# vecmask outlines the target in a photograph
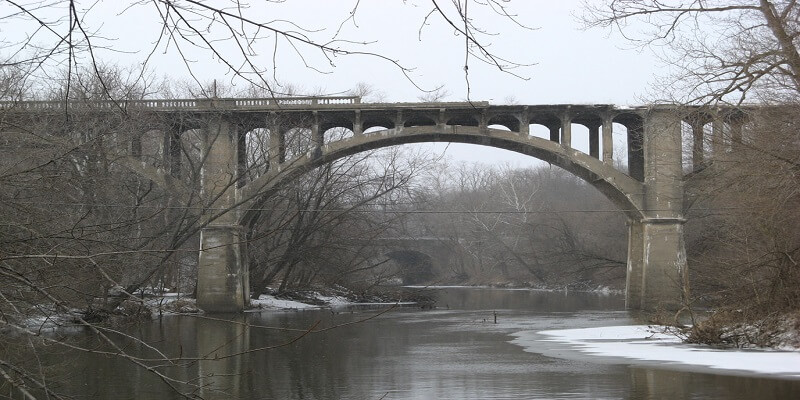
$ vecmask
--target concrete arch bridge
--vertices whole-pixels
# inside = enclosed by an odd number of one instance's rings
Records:
[[[701,170],[707,160],[703,143],[704,124],[713,123],[714,142],[721,150],[723,126],[736,137],[746,114],[737,109],[711,110],[663,105],[620,108],[610,105],[491,105],[485,102],[363,104],[358,97],[326,97],[322,98],[209,99],[146,100],[123,102],[102,101],[77,103],[51,102],[0,102],[0,116],[18,125],[45,116],[69,112],[106,116],[139,116],[137,130],[117,134],[126,144],[127,154],[115,161],[176,191],[184,190],[175,179],[181,172],[181,137],[191,131],[199,137],[201,166],[200,193],[208,218],[201,234],[197,290],[199,307],[210,312],[241,311],[249,303],[246,247],[242,245],[247,227],[259,215],[261,205],[269,195],[311,169],[360,152],[401,144],[442,141],[475,144],[505,149],[532,156],[558,166],[579,177],[605,194],[628,217],[627,307],[634,309],[677,308],[686,296],[687,266],[683,235],[683,177],[681,125],[686,121],[694,131],[693,170]],[[620,124],[626,128],[628,169],[624,171],[615,168],[613,130]],[[160,132],[161,159],[155,165],[143,159],[148,144],[142,133],[156,129]],[[588,154],[573,147],[572,128],[577,124],[588,129]],[[247,172],[255,159],[261,160],[262,173],[253,179]],[[258,149],[247,143],[265,133],[269,137]],[[548,133],[544,138],[530,134],[534,125],[543,126]]]

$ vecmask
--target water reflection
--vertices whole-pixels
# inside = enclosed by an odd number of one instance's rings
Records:
[[[626,398],[638,400],[675,399],[796,399],[800,393],[800,382],[788,380],[775,380],[744,376],[717,375],[692,372],[658,369],[630,368],[630,374],[631,388],[630,395]]]
[[[250,329],[243,316],[232,316],[229,322],[200,318],[196,320],[194,330],[196,337],[198,361],[198,372],[197,376],[198,394],[202,399],[229,399],[247,391],[244,382],[246,373],[250,371]]]
[[[68,367],[73,371],[62,390],[83,398],[181,398],[181,394],[206,399],[250,398],[273,399],[553,399],[605,398],[620,399],[767,399],[800,398],[800,381],[717,375],[598,363],[589,358],[574,360],[526,352],[510,342],[515,332],[631,323],[620,296],[496,290],[445,289],[437,291],[440,308],[433,311],[398,309],[366,322],[342,326],[328,331],[303,334],[312,326],[322,329],[362,319],[378,311],[340,311],[270,312],[224,317],[224,322],[198,316],[168,317],[145,324],[132,325],[126,333],[142,339],[140,343],[120,338],[120,345],[143,357],[156,357],[155,348],[174,359],[174,363],[154,362],[148,365],[173,380],[175,390],[157,376],[120,358],[77,352]],[[91,336],[75,338],[84,344],[95,343]],[[497,311],[498,323],[489,318]]]

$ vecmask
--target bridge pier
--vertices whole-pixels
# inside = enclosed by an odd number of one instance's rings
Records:
[[[641,304],[639,308],[645,310],[677,310],[686,305],[686,297],[688,290],[688,273],[683,231],[683,220],[674,220],[662,219],[644,222],[642,231],[643,261],[641,296]]]
[[[197,285],[197,303],[199,308],[207,312],[241,312],[249,303],[249,276],[243,250],[244,229],[238,225],[223,226],[219,225],[210,225],[201,230]]]
[[[680,118],[673,110],[655,109],[650,110],[645,120],[643,140],[644,176],[644,198],[643,219],[629,222],[629,247],[626,307],[632,309],[655,310],[674,310],[684,307],[688,292],[688,272],[683,232],[683,197]]]
[[[220,114],[209,118],[206,127],[202,130],[204,163],[201,178],[201,196],[207,215],[206,225],[201,231],[200,248],[198,264],[197,299],[198,307],[207,312],[241,312],[249,303],[249,274],[243,249],[244,237],[243,227],[238,225],[237,206],[237,185],[240,168],[238,160],[240,143],[236,126],[225,120]]]

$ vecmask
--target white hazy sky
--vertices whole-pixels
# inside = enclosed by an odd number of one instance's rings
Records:
[[[476,60],[470,60],[471,99],[503,104],[511,100],[523,104],[641,104],[640,97],[658,72],[656,59],[649,51],[638,52],[617,35],[601,29],[582,30],[575,16],[582,12],[580,0],[513,0],[508,9],[523,24],[536,29],[525,29],[485,11],[477,16],[479,6],[472,2],[473,17],[478,25],[497,35],[483,39],[498,56],[520,63],[534,65],[513,70],[521,79],[499,71]],[[290,0],[280,3],[254,1],[243,16],[260,21],[284,20],[315,31],[307,34],[318,41],[331,40],[340,28],[338,38],[356,41],[369,41],[369,45],[341,44],[350,49],[380,53],[413,69],[410,76],[418,86],[429,89],[441,86],[448,94],[443,100],[460,101],[468,97],[464,74],[464,41],[437,15],[431,16],[420,37],[420,27],[431,6],[430,0]],[[275,75],[280,82],[290,83],[311,93],[342,93],[361,83],[369,84],[381,93],[383,100],[392,102],[415,101],[424,94],[390,63],[366,56],[336,57],[331,65],[314,50],[298,48],[304,59],[283,41],[274,54],[272,40],[254,44],[258,62],[272,71],[273,53],[277,64]],[[158,15],[153,3],[122,0],[79,3],[79,7],[88,8],[83,23],[87,30],[98,33],[95,42],[98,57],[121,66],[135,65],[148,57],[160,35]],[[203,82],[235,83],[220,61],[208,52],[194,51],[185,44],[183,50],[195,75]],[[473,161],[507,162],[516,165],[530,165],[534,160],[524,156],[465,145],[452,145],[447,152],[458,160]],[[165,46],[163,40],[150,57],[149,68],[158,75],[188,79],[189,74],[174,45]],[[18,35],[30,35],[37,26],[29,21],[24,26],[4,18],[0,23],[0,35],[10,42]],[[584,133],[579,129],[573,133],[576,148],[586,148]],[[15,11],[5,2],[0,7],[0,14],[9,15]],[[343,24],[356,3],[360,3],[354,18]],[[233,43],[218,42],[220,49],[234,51]],[[303,66],[304,60],[325,73]],[[36,38],[47,38],[48,33],[39,31]],[[278,22],[284,29],[294,29],[290,24]],[[51,11],[53,19],[64,9]],[[443,6],[451,2],[439,0]]]

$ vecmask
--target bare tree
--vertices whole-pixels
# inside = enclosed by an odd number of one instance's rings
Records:
[[[63,100],[62,110],[26,121],[13,116],[13,109],[0,109],[0,130],[4,131],[0,167],[0,237],[0,330],[21,336],[13,351],[0,351],[0,380],[27,398],[37,396],[62,398],[51,386],[48,371],[29,356],[53,345],[122,358],[147,371],[186,398],[203,384],[164,374],[163,367],[206,358],[169,357],[148,344],[98,323],[119,310],[138,312],[136,292],[158,285],[173,285],[187,254],[197,254],[197,233],[207,224],[230,210],[216,210],[214,194],[205,197],[198,189],[204,157],[197,132],[163,136],[165,128],[121,106],[127,100],[188,93],[195,97],[215,97],[229,93],[220,85],[201,80],[194,55],[210,56],[225,66],[233,85],[247,83],[248,89],[271,96],[294,93],[292,88],[278,81],[276,72],[287,55],[296,56],[312,70],[328,73],[337,57],[363,57],[381,61],[419,86],[409,73],[411,68],[386,49],[375,50],[369,38],[303,27],[303,21],[277,20],[254,12],[259,4],[243,1],[222,2],[157,0],[152,2],[68,1],[47,2],[20,0],[0,3],[0,20],[7,35],[0,44],[0,93],[3,100]],[[504,1],[473,2],[460,0],[449,3],[425,2],[428,12],[419,22],[424,27],[433,21],[451,27],[464,47],[464,74],[469,97],[469,63],[478,59],[506,72],[519,65],[489,51],[485,41],[493,33],[481,28],[478,22],[488,14],[516,22]],[[308,198],[294,196],[296,212],[313,234],[295,243],[318,244],[335,230],[327,229],[343,221],[344,216],[320,211],[351,208],[402,185],[406,172],[395,170],[395,175],[374,175],[351,186],[352,190]],[[118,6],[122,14],[152,27],[155,41],[145,48],[120,49],[99,11],[102,7]],[[31,321],[58,322],[60,317],[89,329],[102,342],[103,350],[75,346],[67,341],[39,337],[41,326],[31,326]],[[153,80],[154,58],[160,53],[175,54],[195,83],[185,92]],[[290,251],[282,271],[285,283],[313,281],[314,268],[297,268],[299,255]],[[124,74],[108,62],[117,55],[130,52],[142,54],[133,70]],[[270,155],[255,153],[242,177],[265,174]],[[119,345],[119,337],[132,340],[156,355],[146,360],[132,355]],[[95,113],[93,100],[110,100],[117,105],[115,113]],[[356,0],[338,26],[355,23],[361,3]],[[335,169],[347,163],[322,170],[317,175],[325,185],[336,180]],[[141,157],[138,167],[124,161],[127,149]],[[290,137],[301,149],[306,134],[300,129]],[[147,179],[131,168],[162,170]],[[233,189],[242,182],[234,179],[220,185]],[[164,140],[160,145],[147,137]]]
[[[64,67],[67,76],[66,97],[73,88],[72,77],[81,68],[95,70],[97,81],[103,86],[101,66],[108,57],[118,53],[141,52],[141,71],[149,71],[160,54],[175,54],[199,88],[205,89],[195,57],[211,58],[222,64],[235,82],[243,82],[262,89],[275,96],[289,94],[278,78],[279,60],[289,57],[298,59],[306,68],[328,74],[342,56],[377,60],[398,71],[413,85],[423,89],[412,75],[413,67],[401,61],[399,56],[386,49],[376,50],[372,39],[359,32],[358,20],[361,9],[370,5],[357,1],[341,8],[341,19],[322,29],[309,27],[302,19],[276,19],[268,11],[277,5],[240,0],[222,3],[190,0],[180,1],[169,0],[85,3],[77,0],[48,3],[22,0],[5,2],[0,8],[5,24],[16,24],[14,30],[33,34],[9,37],[0,48],[5,55],[0,65],[17,67],[38,78],[51,77]],[[528,30],[513,12],[508,1],[492,0],[484,2],[465,0],[442,2],[430,0],[396,7],[421,7],[417,40],[423,39],[431,25],[442,25],[453,32],[454,45],[460,44],[464,50],[463,70],[467,99],[470,91],[469,67],[471,62],[485,63],[504,73],[522,77],[514,69],[531,65],[518,62],[492,51],[488,42],[497,33],[485,27],[499,20]],[[124,49],[117,46],[113,27],[103,26],[103,12],[138,19],[154,39],[149,47]],[[215,93],[205,90],[202,97],[213,97]]]
[[[273,197],[264,205],[262,214],[253,225],[252,238],[249,243],[252,249],[251,268],[252,295],[257,298],[270,285],[280,281],[279,292],[298,284],[308,285],[318,276],[332,280],[338,284],[347,285],[347,281],[335,277],[351,276],[354,271],[365,271],[370,269],[365,265],[374,255],[367,249],[369,240],[387,231],[395,217],[381,213],[373,207],[375,201],[384,201],[387,195],[410,184],[412,175],[424,166],[424,160],[404,159],[396,148],[379,154],[371,153],[341,160],[309,173],[302,179]],[[379,164],[374,160],[387,160]],[[365,162],[368,156],[372,162]]]
[[[692,201],[688,205],[688,250],[697,300],[710,304],[720,311],[704,323],[695,325],[692,340],[717,343],[770,345],[782,327],[778,321],[800,308],[800,252],[800,239],[791,227],[797,226],[796,210],[800,199],[800,183],[796,174],[800,167],[797,110],[800,99],[800,5],[794,1],[697,1],[669,3],[654,1],[617,1],[586,5],[584,20],[588,26],[615,27],[634,44],[663,49],[669,65],[677,72],[665,78],[656,90],[671,87],[667,92],[673,99],[692,104],[723,104],[772,106],[730,115],[711,115],[716,120],[712,135],[696,136],[694,152],[706,153],[707,168],[691,173],[686,183]],[[651,28],[647,31],[632,31],[634,24],[643,24]],[[703,135],[701,120],[693,130],[695,135]],[[748,324],[752,329],[735,330],[739,324]]]
[[[605,27],[614,28],[633,44],[663,51],[663,60],[675,70],[673,75],[665,77],[654,89],[653,100],[670,101],[674,100],[684,103],[725,103],[740,104],[750,101],[774,103],[787,100],[796,101],[800,85],[800,55],[797,42],[800,14],[800,7],[795,1],[772,1],[688,0],[676,2],[624,0],[608,2],[585,2],[582,19],[587,27]]]
[[[450,242],[459,244],[463,253],[470,255],[469,259],[453,265],[440,279],[481,284],[518,284],[526,282],[530,285],[552,287],[570,286],[583,289],[601,286],[619,287],[624,276],[624,245],[624,222],[622,217],[600,193],[563,171],[545,167],[532,169],[494,168],[481,165],[445,166],[436,172],[428,190],[417,194],[415,207],[424,212],[419,221],[407,224],[407,229],[414,229],[430,236],[452,238]],[[447,177],[445,182],[436,184],[441,177]]]

